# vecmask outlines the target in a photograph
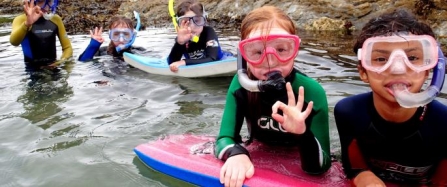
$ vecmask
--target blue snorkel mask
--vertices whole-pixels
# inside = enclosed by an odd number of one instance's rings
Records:
[[[46,12],[43,15],[43,16],[46,20],[50,20],[56,13],[56,11],[58,4],[58,0],[35,0],[34,3],[36,6],[38,2],[44,2],[44,4],[40,7],[43,12]],[[48,12],[47,10],[48,8]]]
[[[423,106],[431,102],[439,93],[442,89],[444,83],[445,75],[445,67],[446,63],[445,61],[445,57],[440,47],[438,45],[438,60],[437,64],[433,69],[433,76],[429,87],[422,92],[418,93],[412,93],[406,89],[404,90],[395,92],[395,97],[397,101],[402,107],[407,108],[412,108],[416,107]]]
[[[137,24],[135,30],[134,30],[131,38],[129,42],[123,45],[120,45],[116,47],[116,51],[119,53],[121,51],[130,47],[134,42],[137,35],[137,31],[140,29],[141,23],[139,13],[135,11],[133,11],[134,15],[137,20]],[[109,38],[113,40],[110,32],[109,34]],[[122,37],[124,36],[120,36],[118,37]]]

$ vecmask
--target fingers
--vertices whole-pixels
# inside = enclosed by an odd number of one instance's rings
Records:
[[[243,184],[243,182],[245,178],[245,173],[240,171],[239,169],[237,176],[236,174],[235,177],[236,177],[234,181],[233,181],[236,187],[241,187]]]
[[[295,98],[293,90],[291,85],[289,81],[288,83],[287,81],[286,86],[288,98],[288,105],[290,106],[294,106],[295,104]]]
[[[219,180],[220,178],[220,183],[223,184],[224,184],[225,180],[225,177],[227,166],[228,165],[224,164],[221,169],[220,172],[220,176]]]
[[[285,119],[284,118],[284,117],[278,114],[274,113],[273,112],[272,117],[273,119],[277,121],[280,125],[284,124]]]
[[[272,107],[272,112],[273,114],[277,114],[278,113],[278,109],[279,110],[285,111],[283,110],[287,108],[287,105],[286,105],[280,101],[277,101]]]
[[[301,111],[303,106],[304,100],[304,89],[301,85],[299,88],[298,95],[298,102],[297,100],[296,107],[299,108],[297,109]],[[289,104],[290,102],[290,95],[289,97]],[[294,100],[293,102],[295,102]]]
[[[178,71],[178,67],[174,64],[171,64],[170,66],[170,70],[173,72],[177,72]]]
[[[233,170],[231,169],[227,169],[225,175],[225,177],[224,182],[225,186],[231,186],[231,177],[233,173],[232,174]]]
[[[94,34],[92,30],[90,30],[90,36],[93,38],[95,34]]]
[[[251,178],[254,174],[255,170],[253,165],[251,165],[251,166],[247,172],[246,173],[245,177],[247,178]]]
[[[186,28],[188,26],[189,22],[190,21],[182,20],[180,26],[182,28]]]
[[[308,105],[305,111],[303,112],[304,118],[307,118],[310,114],[312,112],[313,106],[313,101],[310,101],[308,104]]]
[[[103,31],[103,27],[100,27],[99,31],[99,35],[101,35]]]

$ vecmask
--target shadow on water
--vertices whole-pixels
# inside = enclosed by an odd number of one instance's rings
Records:
[[[140,175],[144,176],[145,177],[149,179],[147,180],[157,179],[156,183],[154,180],[152,184],[157,183],[160,183],[166,186],[177,186],[188,187],[192,187],[197,186],[178,179],[177,179],[165,174],[159,172],[151,168],[146,165],[136,156],[135,156],[132,163],[135,165]]]
[[[26,74],[30,76],[23,80],[23,81],[26,88],[24,94],[18,97],[17,101],[23,104],[25,111],[21,116],[22,117],[29,120],[33,124],[43,121],[46,121],[42,124],[38,125],[44,129],[48,129],[51,125],[63,120],[65,117],[59,116],[51,118],[49,117],[63,110],[57,104],[65,102],[74,94],[72,88],[67,81],[69,74],[66,69],[56,68],[54,69],[26,70]]]

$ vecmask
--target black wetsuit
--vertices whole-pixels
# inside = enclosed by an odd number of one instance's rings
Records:
[[[370,170],[377,176],[385,181],[401,183],[424,184],[430,184],[431,177],[437,168],[437,166],[443,159],[447,159],[447,107],[436,100],[431,102],[426,107],[420,107],[411,119],[402,123],[394,123],[384,120],[378,113],[374,107],[372,93],[366,93],[346,98],[337,103],[334,110],[334,114],[341,142],[343,166],[348,177],[353,178],[360,172],[366,170]]]
[[[223,56],[229,56],[232,54],[227,54],[222,51],[219,43],[218,38],[213,28],[208,26],[204,26],[199,38],[198,44],[190,41],[186,44],[182,45],[176,42],[175,43],[168,58],[168,64],[181,60],[183,55],[186,65],[198,64],[203,63],[220,60]]]

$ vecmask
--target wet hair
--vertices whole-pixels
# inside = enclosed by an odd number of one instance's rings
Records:
[[[199,1],[195,0],[185,0],[181,2],[180,3],[177,7],[176,16],[179,17],[185,15],[186,12],[191,11],[195,13],[196,15],[200,16],[204,16],[204,8],[202,4]]]
[[[125,25],[129,28],[132,29],[134,28],[132,20],[128,18],[121,16],[115,16],[110,19],[108,24],[109,26],[109,30],[113,29],[120,25]],[[114,56],[118,54],[113,43],[114,42],[110,42],[108,47],[107,49],[107,53]]]
[[[278,8],[273,6],[263,6],[252,11],[246,15],[241,24],[241,40],[245,39],[249,36],[251,32],[257,29],[267,28],[271,29],[275,24],[281,28],[294,35],[296,34],[296,29],[295,25],[293,21],[285,12]],[[250,106],[248,112],[248,118],[247,122],[249,127],[249,129],[253,122],[256,126],[257,120],[260,116],[261,112],[261,105],[259,92],[253,92],[247,91],[248,105]],[[258,79],[251,73],[252,72],[247,70],[249,78],[254,80]],[[268,30],[262,30],[262,36],[268,36],[270,31]]]
[[[276,24],[283,29],[287,31],[291,34],[296,34],[296,29],[295,25],[293,21],[285,12],[278,8],[273,6],[264,6],[254,10],[247,14],[245,18],[242,20],[241,27],[241,40],[246,39],[250,33],[254,30],[261,28],[271,28],[275,24]],[[265,32],[267,33],[261,33],[267,36],[269,31]]]
[[[390,12],[383,14],[376,18],[369,20],[362,29],[353,48],[354,52],[357,54],[358,50],[368,38],[379,36],[386,36],[394,34],[399,34],[400,32],[409,33],[407,32],[417,35],[429,35],[435,38],[434,33],[429,25],[417,19],[414,14],[405,9],[395,9]]]

